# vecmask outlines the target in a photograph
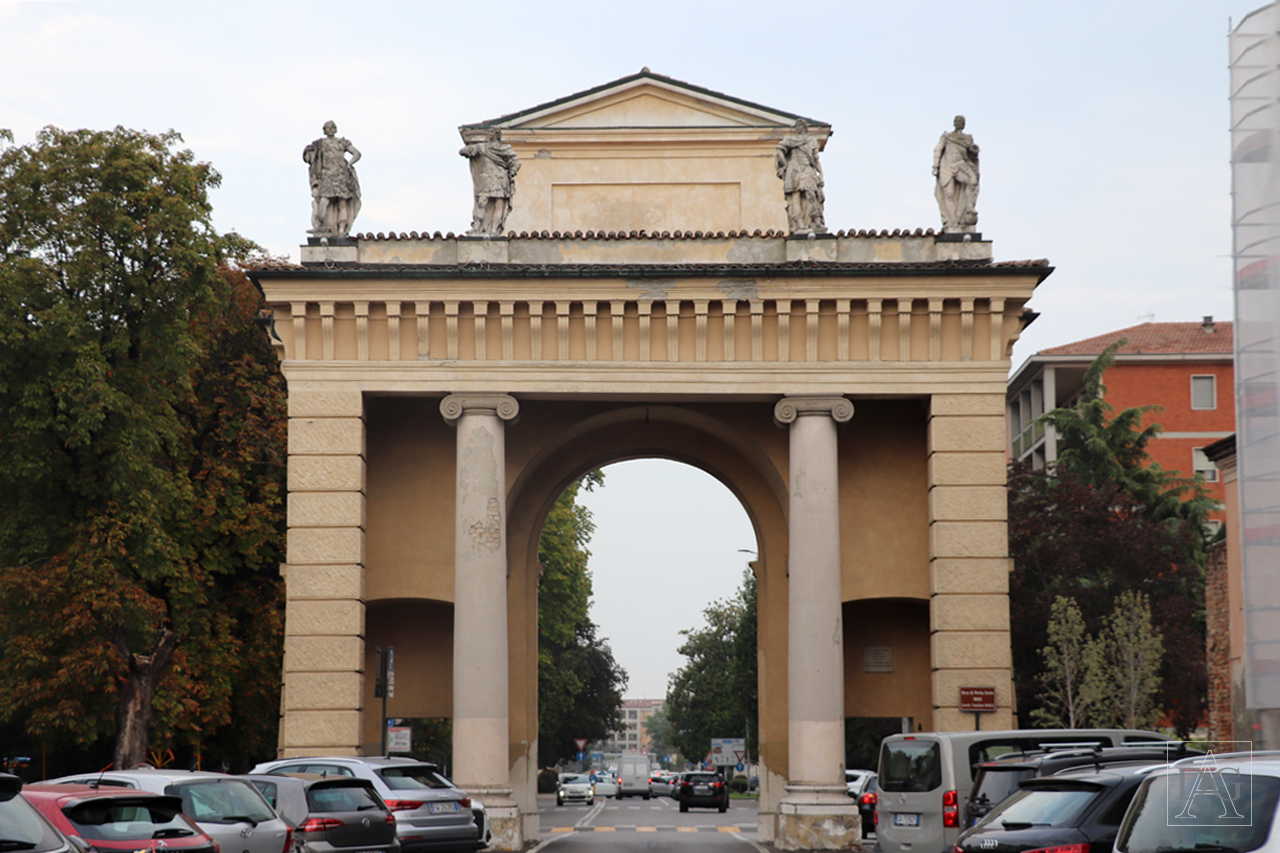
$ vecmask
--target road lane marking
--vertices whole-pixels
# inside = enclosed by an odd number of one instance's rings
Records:
[[[636,831],[641,832],[656,832],[658,827],[636,827]]]
[[[694,826],[695,827],[676,827],[676,832],[698,832],[698,827]]]

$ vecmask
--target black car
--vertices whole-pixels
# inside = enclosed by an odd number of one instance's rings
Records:
[[[1016,792],[998,805],[974,827],[967,830],[959,837],[953,853],[1021,853],[1052,848],[1058,853],[1109,853],[1127,808],[1142,781],[1153,771],[1167,766],[1162,763],[1112,767],[1101,770],[1075,771],[1023,781]]]
[[[863,835],[874,834],[875,830],[875,816],[878,800],[878,778],[876,774],[872,774],[864,783],[860,793],[857,797]]]
[[[692,772],[683,774],[677,797],[680,811],[687,812],[690,806],[718,808],[721,813],[727,811],[729,804],[729,788],[715,772]]]
[[[347,776],[326,777],[312,774],[246,776],[293,830],[294,853],[401,853],[394,818],[370,781]]]
[[[972,827],[1002,801],[1016,791],[1021,782],[1035,777],[1048,776],[1072,769],[1085,769],[1091,766],[1097,771],[1106,766],[1128,763],[1160,763],[1201,753],[1178,742],[1170,742],[1168,746],[1159,745],[1053,750],[1006,754],[998,759],[977,764],[973,784],[964,807],[964,828]]]

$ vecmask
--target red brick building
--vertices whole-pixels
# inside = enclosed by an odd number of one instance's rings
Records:
[[[1198,472],[1204,474],[1209,492],[1222,503],[1225,497],[1218,468],[1203,452],[1203,448],[1235,432],[1232,324],[1207,317],[1200,323],[1146,323],[1041,351],[1030,357],[1009,380],[1006,397],[1010,438],[1010,459],[1030,459],[1037,468],[1057,459],[1057,437],[1051,428],[1036,424],[1037,417],[1054,408],[1074,405],[1082,392],[1085,371],[1106,347],[1123,338],[1127,341],[1104,376],[1105,398],[1117,411],[1132,407],[1154,405],[1164,408],[1145,415],[1143,424],[1159,423],[1164,431],[1147,446],[1152,460],[1163,468],[1189,477]],[[1210,518],[1219,525],[1225,516],[1220,510]]]

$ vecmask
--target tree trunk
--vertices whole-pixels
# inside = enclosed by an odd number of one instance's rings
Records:
[[[146,760],[153,717],[152,703],[158,684],[171,663],[178,643],[178,634],[166,623],[149,655],[132,654],[128,650],[120,631],[117,635],[117,643],[128,662],[126,677],[118,698],[116,740],[114,754],[114,769],[130,769]]]

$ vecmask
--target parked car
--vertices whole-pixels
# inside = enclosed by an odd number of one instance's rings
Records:
[[[408,758],[343,756],[279,759],[259,764],[250,771],[251,775],[314,774],[325,776],[346,776],[369,780],[396,820],[397,837],[403,853],[442,850],[473,850],[484,845],[487,816],[465,793],[439,774],[437,765]]]
[[[589,805],[594,805],[594,791],[589,776],[582,774],[562,774],[556,792],[556,806],[563,806],[567,802],[580,802]]]
[[[4,843],[1,849],[31,853],[85,853],[86,848],[74,843],[40,814],[36,807],[19,795],[24,783],[16,776],[0,773],[0,837]]]
[[[692,806],[718,808],[721,813],[726,812],[729,806],[729,788],[717,774],[709,772],[692,772],[684,774],[678,798],[680,812],[686,812]]]
[[[1114,843],[1114,853],[1156,853],[1160,851],[1205,851],[1215,853],[1280,853],[1280,753],[1221,754],[1210,757],[1185,759],[1151,773],[1138,789]]]
[[[278,816],[254,786],[242,779],[218,773],[148,768],[75,775],[47,781],[51,784],[76,784],[103,787],[130,788],[181,797],[183,812],[228,853],[290,853],[293,841],[291,829]]]
[[[1010,752],[1043,749],[1046,744],[1069,744],[1080,747],[1109,747],[1137,743],[1153,744],[1170,741],[1168,737],[1149,731],[1114,729],[1009,730],[898,734],[883,739],[878,767],[877,842],[883,853],[934,853],[951,849],[961,830],[961,808],[973,785],[974,766]]]
[[[343,776],[291,775],[268,775],[244,776],[250,780],[294,831],[296,853],[399,853],[395,819],[369,780]]]
[[[89,850],[104,853],[108,851],[133,851],[160,846],[174,853],[215,853],[214,841],[183,813],[183,803],[179,797],[128,788],[97,788],[86,785],[34,784],[23,787],[22,796],[34,805],[46,819],[67,836],[81,839]]]
[[[1023,781],[1015,793],[1001,802],[973,828],[964,832],[955,844],[954,853],[1019,853],[1053,848],[1062,853],[1085,853],[1110,851],[1127,808],[1143,780],[1162,763],[1130,766],[1112,766],[1102,770],[1075,770]]]
[[[1034,777],[1051,775],[1073,768],[1092,766],[1097,770],[1110,765],[1140,763],[1162,763],[1201,752],[1190,750],[1181,741],[1159,745],[1076,749],[1052,749],[1043,751],[1008,753],[994,761],[979,763],[970,793],[965,802],[964,827],[971,827],[1008,796],[1017,791],[1019,783]]]

